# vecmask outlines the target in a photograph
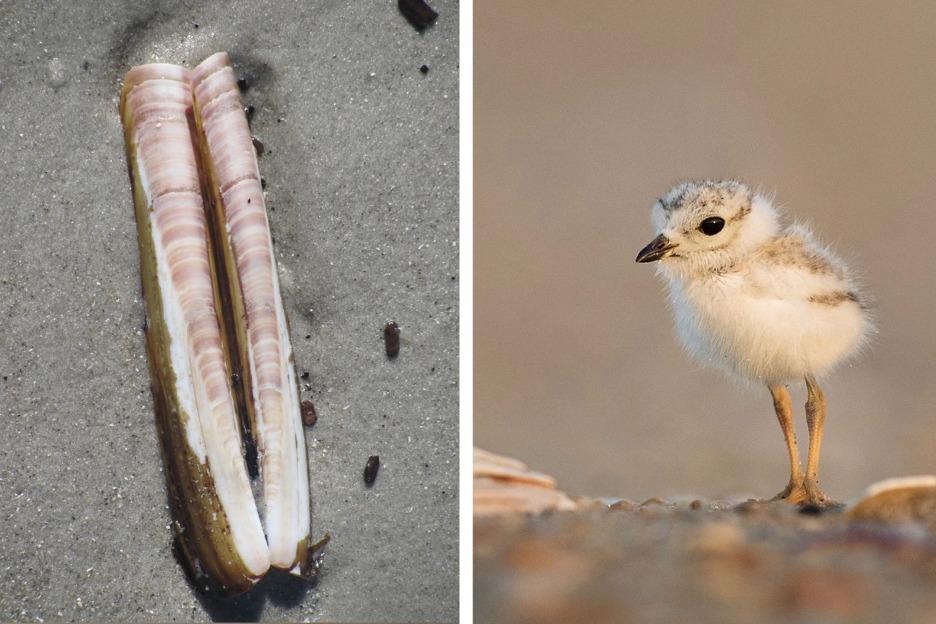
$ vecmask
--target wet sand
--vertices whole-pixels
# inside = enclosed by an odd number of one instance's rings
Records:
[[[438,22],[419,34],[392,4],[232,2],[73,2],[40,9],[26,3],[0,5],[5,60],[0,68],[0,134],[4,139],[0,193],[0,433],[5,441],[0,456],[0,619],[26,621],[82,620],[163,621],[200,620],[454,621],[458,612],[458,1],[435,1]],[[221,49],[230,52],[237,74],[247,81],[244,101],[255,108],[251,127],[266,149],[259,160],[303,396],[315,402],[319,421],[307,431],[314,538],[330,535],[317,585],[309,586],[273,574],[246,597],[218,602],[195,595],[170,551],[171,531],[146,365],[135,223],[117,103],[121,77],[133,65],[157,61],[193,65]],[[391,361],[384,352],[383,327],[391,319],[403,328],[400,355]],[[381,456],[375,484],[366,488],[362,474],[369,455]]]

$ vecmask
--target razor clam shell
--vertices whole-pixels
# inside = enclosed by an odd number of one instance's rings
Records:
[[[308,470],[296,371],[280,289],[256,156],[237,82],[227,54],[218,52],[196,67],[192,75],[196,120],[212,203],[213,234],[221,256],[219,274],[224,273],[233,314],[237,337],[236,366],[241,370],[251,429],[257,445],[263,489],[263,518],[273,566],[304,576],[308,565],[308,544],[310,532]]]
[[[133,68],[125,77],[120,104],[138,228],[142,282],[148,317],[146,338],[157,425],[180,549],[197,583],[218,594],[233,595],[250,589],[270,567],[270,556],[244,462],[234,402],[218,324],[217,299],[206,221],[189,70],[172,65],[156,64]]]

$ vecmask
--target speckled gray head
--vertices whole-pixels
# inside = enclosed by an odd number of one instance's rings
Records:
[[[721,212],[725,207],[737,214],[749,212],[754,195],[743,183],[733,180],[718,181],[686,182],[676,185],[655,204],[653,211],[653,222],[655,227],[662,228],[675,211],[688,211],[698,214],[713,212]]]
[[[760,245],[777,234],[780,229],[777,213],[766,197],[754,192],[742,183],[734,180],[679,183],[654,204],[650,218],[658,236],[638,254],[637,262],[651,262],[668,258],[686,260],[667,263],[667,268],[679,273],[696,269],[711,270]]]

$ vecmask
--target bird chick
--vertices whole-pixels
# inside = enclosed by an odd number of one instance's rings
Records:
[[[824,504],[828,502],[818,485],[818,463],[826,403],[816,379],[859,351],[873,330],[867,302],[845,266],[802,225],[783,226],[778,212],[767,197],[734,180],[679,183],[652,207],[652,223],[658,235],[637,255],[637,262],[656,262],[667,284],[681,342],[691,354],[706,363],[768,387],[785,438],[791,465],[790,484],[774,498],[797,504]],[[795,438],[790,397],[785,383],[804,378],[807,390],[806,412],[809,438],[806,472],[802,470]]]

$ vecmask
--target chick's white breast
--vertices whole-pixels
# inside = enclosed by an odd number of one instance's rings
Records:
[[[869,323],[851,285],[843,275],[832,272],[818,273],[802,268],[769,264],[751,263],[726,272],[688,281],[670,280],[671,295],[681,341],[691,353],[702,360],[751,380],[767,383],[777,383],[801,379],[805,374],[821,375],[857,350],[869,330]]]

